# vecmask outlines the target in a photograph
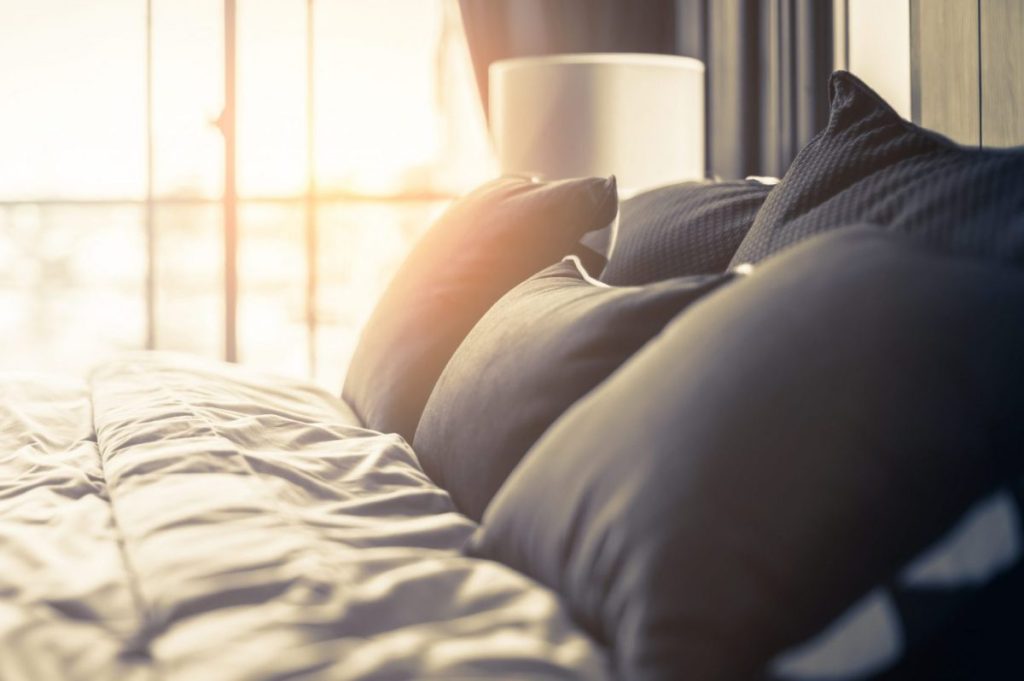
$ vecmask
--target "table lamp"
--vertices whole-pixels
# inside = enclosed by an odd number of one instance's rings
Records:
[[[490,65],[490,123],[502,174],[526,174],[545,179],[615,174],[622,198],[649,188],[678,181],[702,179],[705,175],[704,64],[696,59],[668,55],[603,53],[555,55],[501,60]]]

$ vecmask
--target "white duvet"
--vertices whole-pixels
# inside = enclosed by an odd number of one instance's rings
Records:
[[[475,527],[422,472],[411,450],[400,438],[363,429],[343,402],[309,385],[178,357],[140,354],[107,364],[81,382],[34,376],[0,377],[0,680],[119,679],[605,679],[607,672],[602,651],[574,626],[555,595],[502,565],[460,556],[458,549]]]

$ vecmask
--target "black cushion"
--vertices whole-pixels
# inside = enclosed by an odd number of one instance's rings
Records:
[[[642,287],[613,288],[590,279],[572,259],[547,268],[506,294],[475,326],[452,357],[429,398],[413,442],[419,460],[432,479],[450,492],[459,510],[477,520],[497,490],[530,447],[565,410],[615,370],[690,303],[734,276],[723,274],[674,279]]]
[[[499,491],[467,548],[470,553],[503,561],[561,592],[577,619],[611,647],[620,676],[630,679],[737,679],[760,673],[772,655],[808,637],[936,538],[975,500],[1007,475],[1018,474],[1024,446],[1024,352],[1024,278],[1019,271],[923,252],[898,236],[860,227],[824,235],[792,249],[694,305],[549,429]]]
[[[1024,620],[1021,604],[1024,600],[1024,478],[1017,478],[976,503],[942,538],[901,568],[898,575],[878,585],[812,638],[779,655],[773,662],[768,677],[774,681],[858,681],[894,679],[952,680],[1024,678],[1024,662],[1014,638]]]
[[[410,442],[427,398],[443,368],[468,331],[496,300],[518,283],[577,249],[576,243],[584,233],[609,225],[617,212],[617,196],[614,178],[591,178],[540,183],[521,178],[503,178],[486,184],[453,204],[413,248],[384,293],[362,333],[346,377],[343,396],[367,426],[378,431],[399,433]]]
[[[780,183],[768,197],[730,263],[756,262],[809,236],[855,222],[869,221],[886,229],[902,232],[949,252],[985,256],[1018,263],[1024,262],[1024,148],[1001,150],[962,147],[941,136],[904,120],[870,88],[847,72],[835,72],[830,79],[831,109],[828,125],[797,156]]]
[[[617,238],[607,265],[600,277],[602,281],[614,285],[638,285],[685,275],[724,272],[772,187],[757,181],[735,181],[679,183],[651,190],[621,202]]]

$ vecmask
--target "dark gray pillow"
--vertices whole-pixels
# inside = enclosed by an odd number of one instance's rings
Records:
[[[689,304],[733,277],[732,273],[672,279],[642,287],[613,288],[591,279],[573,259],[549,267],[510,291],[487,312],[463,341],[438,380],[424,410],[412,444],[423,467],[435,482],[449,491],[459,510],[478,521],[497,489],[535,441],[570,406],[608,376]]]
[[[1024,620],[1020,605],[1024,602],[1024,478],[1019,477],[974,504],[937,542],[916,556],[895,575],[872,589],[821,631],[773,660],[769,677],[773,681],[883,681],[887,679],[926,679],[933,681],[1024,678],[1024,661],[1015,638]]]
[[[940,535],[975,500],[1007,476],[1019,474],[1024,453],[1024,275],[1015,270],[923,252],[898,236],[860,227],[824,235],[788,251],[692,307],[549,429],[503,486],[467,548],[471,554],[502,561],[561,592],[577,619],[611,648],[620,676],[633,680],[753,678],[776,652],[807,638]]]
[[[363,331],[346,377],[343,396],[367,427],[383,432],[396,432],[411,441],[425,403],[441,371],[466,334],[494,302],[521,281],[576,250],[582,234],[608,225],[617,213],[617,194],[614,178],[589,178],[543,183],[512,177],[489,182],[453,204],[417,243],[392,280]]]
[[[675,277],[725,271],[772,187],[754,180],[711,182],[688,182],[657,188],[621,202],[617,236],[609,261],[600,277],[602,281],[617,286],[645,284]]]
[[[811,235],[865,220],[885,229],[906,234],[948,252],[983,256],[1024,264],[1024,148],[986,149],[960,146],[942,136],[903,120],[885,101],[852,74],[835,71],[830,80],[831,108],[828,126],[801,150],[781,181],[768,197],[730,264],[757,262]]]

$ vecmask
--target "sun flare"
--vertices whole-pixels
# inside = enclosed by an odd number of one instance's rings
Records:
[[[138,197],[144,192],[146,159],[145,106],[145,0],[113,0],[85,5],[64,0],[0,0],[0,63],[20,65],[0,71],[0,95],[5,103],[0,130],[0,198],[55,197]],[[478,104],[452,93],[473,87],[467,55],[452,53],[465,47],[445,30],[447,18],[443,0],[390,0],[386,2],[321,2],[314,4],[314,93],[315,173],[320,190],[391,194],[405,191],[431,173],[443,174],[455,157],[474,157],[477,169],[486,165],[489,152]],[[221,3],[198,0],[153,0],[153,101],[155,182],[158,195],[218,197],[223,181],[223,143],[215,123],[224,105],[223,14]],[[284,196],[302,193],[307,187],[306,4],[276,0],[253,0],[237,3],[238,179],[240,194]],[[452,149],[452,125],[459,127],[458,149]],[[439,58],[447,61],[439,74]]]
[[[451,197],[493,173],[494,163],[455,0],[315,0],[310,44],[307,3],[293,0],[236,0],[236,144],[239,240],[237,322],[227,322],[223,197],[226,161],[224,138],[218,123],[225,106],[225,3],[213,0],[106,0],[89,4],[70,0],[0,0],[0,233],[0,278],[0,363],[82,370],[109,353],[146,346],[223,357],[228,325],[237,333],[240,360],[272,370],[309,375],[336,386],[368,310],[415,238]],[[316,253],[310,253],[305,195],[315,190]],[[312,117],[309,108],[307,49],[313,44]],[[152,224],[146,206],[149,160],[154,194]],[[314,145],[311,176],[307,136],[312,129]],[[147,44],[151,46],[152,79],[147,79]],[[308,277],[316,265],[318,280],[311,290]],[[152,115],[152,137],[147,134],[147,109]]]

